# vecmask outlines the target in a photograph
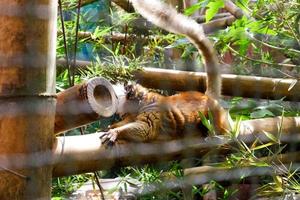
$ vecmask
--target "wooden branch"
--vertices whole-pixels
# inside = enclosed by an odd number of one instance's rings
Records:
[[[109,81],[103,78],[93,78],[81,84],[69,88],[62,92],[58,93],[57,98],[57,102],[55,120],[55,133],[58,133],[87,124],[100,119],[104,117],[108,117],[113,115],[116,111],[118,103],[116,95],[113,88]]]
[[[223,15],[226,17],[219,18],[219,17],[207,23],[202,24],[204,31],[205,34],[208,34],[213,33],[218,30],[224,29],[232,24],[236,19],[234,16],[230,15],[226,14],[228,15]],[[102,39],[103,38],[105,43],[111,43],[112,41],[117,42],[134,42],[137,38],[139,34],[131,34],[117,33],[113,33],[113,35],[109,34],[102,36]],[[141,22],[137,25],[138,22],[127,25],[137,30],[137,32],[142,32],[142,33],[146,32],[143,30],[149,30],[154,28],[154,24],[153,26],[150,22],[145,22],[143,23]],[[101,39],[101,38],[92,38],[92,33],[90,32],[84,32],[82,31],[78,33],[78,37],[81,39]],[[148,39],[155,39],[161,37],[159,36],[149,36],[151,37],[146,37],[145,40]],[[63,34],[60,32],[58,32],[58,34]]]
[[[224,29],[232,24],[236,19],[236,17],[232,15],[225,13],[224,15],[220,15],[214,18],[210,21],[206,23],[202,23],[203,30],[206,35],[209,34],[216,32],[216,31]],[[203,17],[195,18],[195,20],[199,23],[198,21],[202,21],[203,19]],[[150,27],[149,24],[148,27]],[[223,16],[225,17],[220,17]]]
[[[123,9],[127,12],[131,13],[134,12],[134,9],[132,5],[129,0],[112,0],[113,4],[114,3]]]
[[[79,32],[78,35],[79,38],[82,39],[95,40],[99,39],[103,39],[105,44],[106,43],[117,42],[125,43],[123,42],[132,42],[136,41],[136,40],[139,36],[135,34],[132,34],[116,33],[104,35],[101,37],[97,38],[93,38],[91,32]],[[157,37],[150,37],[150,39],[154,39]],[[148,40],[148,37],[147,38]],[[145,39],[146,41],[146,38]]]
[[[111,2],[112,2],[118,6],[120,7],[127,12],[131,13],[134,12],[134,9],[131,4],[128,0],[111,0]],[[68,9],[72,9],[78,7],[78,5],[73,3],[65,3],[67,2],[63,3],[63,7],[67,8]],[[89,4],[91,4],[97,1],[98,0],[82,0],[81,5],[81,7],[85,6]]]
[[[209,34],[221,29],[223,29],[232,24],[235,19],[240,18],[243,16],[243,11],[230,1],[228,0],[226,1],[225,2],[225,9],[230,12],[228,13],[224,13],[216,14],[210,22],[203,24],[202,23],[204,30],[205,34]],[[149,30],[154,28],[155,26],[154,25],[143,18],[139,19],[138,18],[138,22],[135,22],[128,26],[134,26],[134,28],[138,30],[141,29],[142,31],[140,32],[146,32],[143,30]],[[113,2],[128,12],[134,12],[134,9],[129,1],[123,0],[113,0]],[[199,23],[201,23],[205,22],[205,16],[198,16],[200,17],[196,17],[193,19]],[[141,20],[143,21],[145,22],[141,22]]]
[[[213,20],[207,23],[202,24],[205,34],[208,34],[213,33],[219,30],[224,29],[232,24],[236,19],[234,16],[228,16],[226,17],[225,17]]]
[[[194,20],[201,24],[203,26],[204,32],[205,34],[209,34],[214,32],[218,30],[225,29],[226,27],[231,25],[236,19],[234,16],[229,13],[220,13],[222,14],[217,14],[212,20],[204,24],[205,20],[205,16],[195,17]],[[150,22],[143,18],[139,18],[130,22],[128,26],[134,29],[136,34],[150,34],[149,30],[156,28],[158,27],[154,25]]]
[[[214,20],[227,17],[232,16],[232,14],[228,13],[219,13],[215,15],[213,15],[215,16],[211,19]],[[205,23],[206,21],[206,16],[204,15],[200,15],[202,16],[192,17],[192,18],[200,24]]]
[[[80,136],[57,137],[57,144],[54,150],[55,165],[53,173],[53,176],[62,176],[106,169],[116,166],[120,167],[122,166],[161,162],[169,160],[187,158],[187,157],[196,156],[200,157],[211,151],[217,151],[221,154],[228,154],[229,150],[228,145],[233,142],[225,139],[209,138],[204,141],[202,138],[187,138],[183,140],[171,141],[164,142],[160,141],[155,141],[152,143],[136,143],[118,144],[112,149],[105,149],[102,145],[99,137],[102,133],[96,133],[88,135]],[[299,132],[293,132],[300,129],[300,117],[294,118],[283,118],[284,123],[282,129],[289,132],[283,132],[281,138],[283,143],[286,142],[295,142],[300,141],[300,137]],[[258,130],[249,131],[248,129],[241,129],[240,139],[250,144],[259,138],[260,141],[264,142],[268,142],[271,140],[263,134],[257,134]],[[272,132],[270,134],[278,135],[278,131],[276,128],[272,129],[268,128],[274,126],[275,128],[278,124],[278,119],[266,118],[264,123],[268,124],[267,130]],[[242,126],[246,125],[248,126],[261,122],[256,120],[244,121]],[[265,130],[261,127],[259,127],[260,131]],[[288,123],[289,121],[296,123]]]
[[[242,17],[244,14],[242,10],[238,7],[230,0],[227,0],[223,3],[225,3],[225,9],[238,19]]]
[[[76,66],[74,66],[78,69],[84,70],[89,66],[93,63],[92,62],[80,60],[76,60]],[[67,65],[66,59],[62,58],[60,58],[56,60],[56,64],[57,68],[61,67],[63,66],[65,70]]]
[[[62,2],[62,6],[67,9],[73,9],[78,7],[78,5],[77,1],[74,3],[66,2]],[[85,6],[89,4],[91,4],[97,1],[98,0],[81,0],[81,7]]]

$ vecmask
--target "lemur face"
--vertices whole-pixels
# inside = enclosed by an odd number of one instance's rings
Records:
[[[148,90],[138,84],[134,83],[129,83],[131,84],[125,85],[124,89],[125,88],[126,99],[129,100],[133,100],[142,101],[146,94],[147,94]]]

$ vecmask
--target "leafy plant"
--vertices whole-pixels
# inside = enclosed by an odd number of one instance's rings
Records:
[[[52,199],[55,200],[64,199],[64,197],[72,193],[87,181],[90,179],[90,175],[86,174],[84,175],[78,175],[70,176],[59,178],[54,178],[52,181]]]

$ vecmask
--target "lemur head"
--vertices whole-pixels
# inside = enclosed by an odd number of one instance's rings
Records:
[[[131,100],[142,101],[146,96],[148,92],[148,90],[140,85],[136,83],[129,83],[124,86],[125,90],[126,98],[127,100]]]

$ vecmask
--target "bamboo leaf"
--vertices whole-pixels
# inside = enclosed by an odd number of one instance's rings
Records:
[[[290,86],[289,86],[288,90],[289,92],[292,88],[293,90],[293,87],[297,84],[298,80],[294,80],[294,82],[293,80]]]
[[[219,9],[224,7],[224,1],[222,0],[216,0],[214,1],[210,1],[212,2],[208,3],[206,12],[205,17],[206,15],[206,22],[210,21],[215,15],[219,10]]]
[[[274,145],[274,142],[270,142],[262,145],[260,145],[251,149],[252,151],[266,148],[267,147]]]
[[[278,143],[278,140],[274,135],[264,131],[262,132],[272,141],[276,143]]]

